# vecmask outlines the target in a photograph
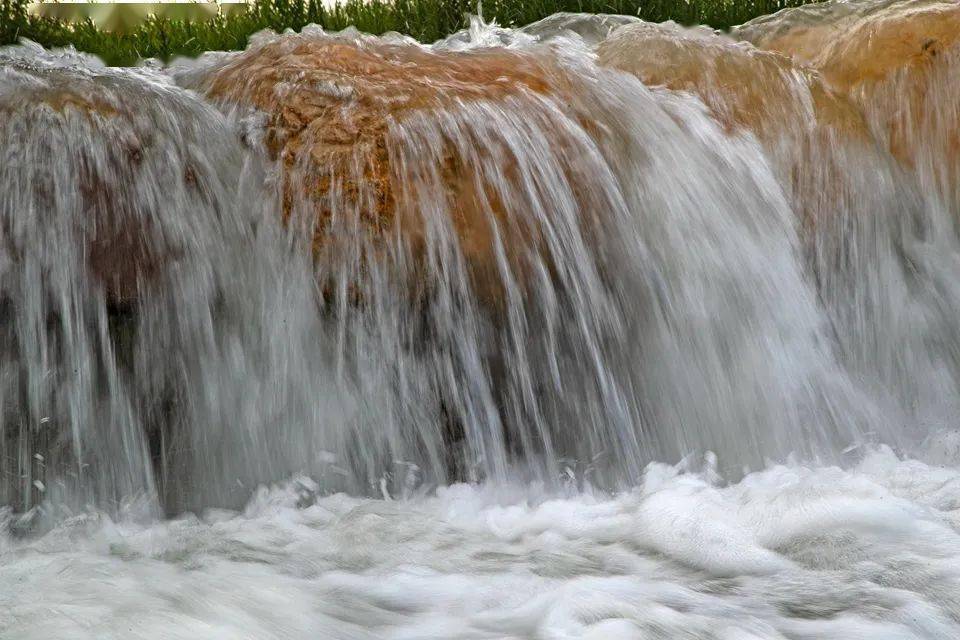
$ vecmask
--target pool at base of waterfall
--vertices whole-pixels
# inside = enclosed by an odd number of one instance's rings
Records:
[[[737,483],[723,483],[712,459],[675,466],[650,464],[639,487],[612,496],[584,490],[550,495],[535,488],[452,485],[423,496],[397,500],[316,495],[316,484],[304,477],[258,491],[243,512],[216,511],[159,522],[117,521],[90,515],[67,519],[39,539],[0,538],[0,637],[6,640],[138,638],[244,640],[340,638],[534,638],[776,640],[954,639],[960,636],[960,472],[955,467],[959,437],[949,434],[927,458],[955,464],[953,469],[901,459],[884,446],[870,451],[849,470],[788,464],[750,473]]]

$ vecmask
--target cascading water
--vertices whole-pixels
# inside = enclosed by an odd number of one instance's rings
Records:
[[[138,616],[142,637],[955,638],[960,631],[960,478],[955,424],[960,386],[960,275],[957,190],[959,11],[948,3],[920,0],[835,2],[751,22],[729,36],[615,16],[558,15],[518,31],[481,24],[428,47],[396,35],[375,38],[350,31],[259,34],[246,51],[122,70],[71,52],[46,52],[30,43],[0,51],[0,506],[0,525],[0,621],[0,637],[125,637],[128,617]],[[907,50],[863,55],[891,29],[898,30]],[[49,602],[74,604],[73,616],[28,596],[60,584]],[[849,42],[830,48],[824,24],[847,34]],[[98,600],[117,602],[102,623]],[[857,55],[871,66],[857,77]]]
[[[155,493],[145,416],[141,415],[121,351],[132,347],[136,328],[129,322],[138,289],[163,288],[164,266],[175,262],[192,271],[195,258],[219,238],[224,192],[237,176],[217,175],[240,160],[228,131],[210,108],[148,73],[105,70],[75,56],[52,57],[30,47],[4,52],[2,61],[3,161],[2,178],[4,340],[3,345],[4,467],[3,501],[26,511],[47,495],[54,504],[118,506],[122,500]],[[221,134],[203,142],[204,152],[197,151],[210,129]]]

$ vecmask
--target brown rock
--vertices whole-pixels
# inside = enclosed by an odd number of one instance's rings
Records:
[[[866,115],[874,134],[905,167],[918,172],[925,191],[935,191],[950,206],[958,206],[956,191],[960,177],[960,81],[960,3],[940,0],[859,0],[852,2],[832,2],[786,11],[747,23],[735,34],[765,49],[781,52],[819,70],[833,87],[850,95]]]
[[[897,70],[909,68],[919,71],[936,63],[938,57],[960,42],[960,3],[937,0],[861,0],[853,2],[834,2],[788,10],[747,23],[736,31],[736,35],[762,49],[780,52],[821,71],[827,80],[843,91],[862,83],[869,83],[884,79]]]
[[[336,252],[343,238],[331,239],[332,227],[357,229],[377,246],[393,230],[418,253],[423,244],[424,220],[415,198],[402,195],[418,175],[398,175],[404,171],[426,171],[422,168],[396,167],[397,157],[412,150],[390,149],[389,126],[416,114],[455,110],[472,102],[501,103],[512,97],[555,93],[558,75],[539,58],[502,48],[461,52],[428,50],[418,46],[332,36],[286,35],[252,47],[214,71],[202,83],[202,91],[220,104],[253,107],[269,116],[265,142],[269,154],[283,166],[284,219],[288,222],[301,207],[311,219],[315,254]],[[514,241],[528,249],[537,239],[519,236],[505,204],[473,160],[461,156],[453,139],[436,139],[443,148],[426,150],[442,159],[436,168],[444,185],[448,211],[480,297],[497,299],[499,290],[491,213],[514,267],[522,270],[521,249],[513,250]],[[511,158],[504,158],[501,171],[509,174]]]
[[[655,24],[642,22],[621,27],[597,47],[599,63],[637,75],[646,84],[695,94],[703,101],[717,120],[731,133],[753,133],[764,147],[793,197],[794,205],[805,223],[811,224],[823,215],[829,215],[850,188],[844,181],[837,151],[842,146],[869,149],[873,143],[867,126],[859,110],[843,95],[828,87],[817,72],[796,63],[784,55],[760,50],[746,42],[738,42],[704,28],[687,29],[673,23]]]
[[[761,50],[702,28],[688,29],[672,24],[635,23],[619,29],[597,48],[601,64],[633,73],[647,84],[695,93],[704,101],[718,120],[731,130],[749,130],[767,143],[782,135],[786,129],[815,120],[817,125],[842,129],[857,137],[867,134],[858,112],[844,97],[828,89],[816,73],[794,63],[787,57]]]
[[[7,163],[0,175],[0,190],[9,206],[0,206],[0,216],[11,228],[4,234],[10,255],[16,260],[31,256],[54,263],[77,259],[86,261],[85,270],[102,285],[109,305],[128,306],[139,299],[144,285],[155,284],[171,262],[190,252],[201,255],[212,237],[221,238],[227,225],[235,227],[237,219],[222,216],[242,159],[226,120],[192,94],[167,83],[166,79],[149,71],[108,68],[78,54],[51,56],[40,49],[25,46],[8,49],[0,59],[0,148]],[[82,265],[76,263],[63,273],[76,273]]]
[[[150,281],[160,271],[160,258],[129,211],[129,199],[119,193],[117,177],[101,175],[103,160],[95,161],[91,158],[78,157],[65,160],[76,165],[75,184],[55,184],[52,175],[47,175],[38,169],[32,179],[39,206],[48,203],[46,215],[72,215],[66,211],[57,211],[52,199],[54,191],[66,193],[76,190],[78,215],[73,221],[78,233],[86,238],[88,263],[91,272],[102,284],[111,305],[126,305],[136,300],[140,283]],[[30,119],[29,111],[52,110],[66,128],[76,119],[87,120],[86,126],[96,130],[100,124],[120,117],[117,106],[100,96],[84,91],[74,91],[68,86],[56,86],[22,93],[16,105],[0,101],[0,117]],[[124,144],[115,146],[116,156],[105,159],[121,174],[133,164],[142,152],[139,141],[132,137]],[[48,163],[63,162],[63,158],[49,158]]]

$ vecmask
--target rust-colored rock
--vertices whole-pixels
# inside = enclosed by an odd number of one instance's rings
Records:
[[[77,161],[73,184],[58,184],[52,173],[47,174],[39,167],[32,179],[37,206],[49,209],[41,215],[71,215],[59,209],[53,198],[58,189],[61,197],[75,189],[75,204],[80,215],[73,221],[79,233],[86,238],[88,265],[92,274],[101,282],[109,302],[115,305],[125,305],[136,301],[140,283],[152,281],[160,270],[161,259],[146,237],[135,216],[126,211],[129,199],[118,193],[116,176],[101,176],[103,162],[111,164],[121,172],[132,163],[141,151],[136,140],[131,138],[128,145],[116,145],[116,157],[96,160],[81,157],[69,159]],[[49,110],[68,128],[70,120],[81,119],[94,130],[99,122],[106,122],[120,115],[115,105],[99,96],[62,86],[20,94],[16,111],[13,105],[0,103],[0,117],[30,119],[27,111]],[[47,161],[54,164],[62,159],[52,158]]]
[[[704,28],[687,29],[672,23],[637,23],[620,28],[597,48],[601,64],[633,73],[649,85],[656,85],[697,94],[711,110],[714,116],[730,130],[748,130],[765,142],[771,142],[789,132],[789,128],[812,123],[822,127],[834,127],[855,136],[864,136],[866,132],[860,114],[844,97],[827,88],[816,73],[795,64],[787,57],[759,50],[746,43],[737,42]]]
[[[649,85],[692,93],[700,98],[719,122],[732,134],[752,133],[763,145],[793,196],[794,205],[805,224],[812,224],[823,215],[833,215],[852,187],[844,183],[842,161],[836,154],[843,146],[869,152],[873,144],[870,132],[858,108],[844,95],[829,88],[815,71],[797,64],[785,55],[760,50],[746,42],[738,42],[704,28],[689,29],[673,24],[635,23],[620,28],[598,47],[599,63],[634,74]]]
[[[511,98],[554,93],[557,74],[538,57],[504,49],[474,50],[467,52],[429,50],[415,45],[346,37],[288,34],[254,46],[212,72],[199,87],[219,104],[253,107],[269,116],[265,140],[268,153],[283,166],[284,219],[288,222],[302,206],[313,220],[314,253],[334,251],[330,230],[335,226],[361,230],[375,245],[395,230],[417,253],[423,246],[424,220],[416,198],[404,198],[403,191],[416,181],[418,175],[401,175],[396,158],[412,150],[393,148],[398,142],[387,139],[391,125],[418,114],[454,111],[475,102],[502,103]],[[497,230],[516,269],[522,269],[513,241],[528,249],[537,239],[518,237],[495,187],[484,182],[483,171],[457,151],[454,136],[439,136],[433,142],[442,149],[424,149],[442,158],[436,167],[412,171],[436,170],[441,176],[458,242],[481,298],[497,298],[499,291],[491,215],[500,222]],[[500,167],[505,174],[511,171],[509,158]]]
[[[835,1],[788,10],[752,21],[737,30],[736,35],[763,49],[780,52],[817,69],[836,87],[846,90],[862,83],[876,82],[901,69],[910,68],[917,72],[934,65],[943,53],[960,43],[960,4],[952,1],[934,0],[862,0],[854,2]]]
[[[762,48],[783,53],[820,71],[832,86],[849,94],[867,116],[874,134],[906,168],[919,173],[924,190],[937,192],[950,207],[959,204],[957,192],[960,180],[960,33],[960,3],[942,0],[864,0],[841,2],[836,1],[789,10],[750,22],[739,29],[736,34]]]

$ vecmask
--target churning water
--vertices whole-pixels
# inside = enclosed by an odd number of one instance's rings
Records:
[[[960,636],[960,64],[960,8],[931,0],[831,2],[754,21],[729,36],[612,16],[558,15],[518,31],[481,24],[428,47],[394,34],[376,38],[354,33],[259,34],[246,51],[118,70],[71,51],[47,52],[29,43],[0,50],[0,500],[0,638],[455,638],[954,639]]]

